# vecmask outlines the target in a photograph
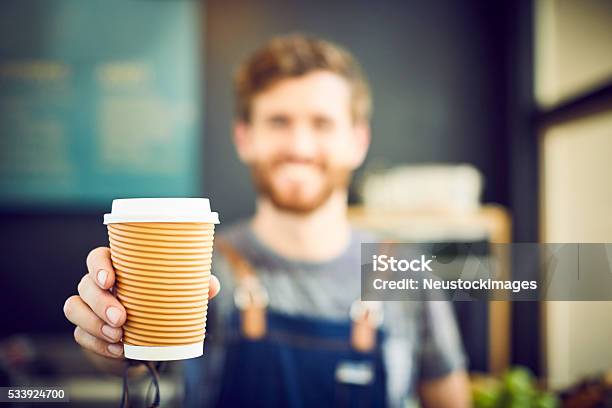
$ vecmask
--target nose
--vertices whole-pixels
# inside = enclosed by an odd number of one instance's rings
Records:
[[[316,136],[311,128],[302,124],[296,124],[291,130],[287,138],[287,147],[295,156],[306,158],[311,158],[316,156],[318,147]]]

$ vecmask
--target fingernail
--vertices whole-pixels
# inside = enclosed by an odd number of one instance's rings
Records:
[[[110,353],[114,355],[119,356],[123,353],[123,346],[120,344],[113,343],[108,345],[107,348]]]
[[[114,328],[108,325],[103,325],[101,330],[105,336],[111,340],[116,341],[120,340],[121,336],[122,330],[118,328]]]
[[[97,274],[97,279],[100,285],[103,286],[105,285],[108,274],[108,272],[104,270],[99,270]]]
[[[121,312],[118,308],[114,307],[110,307],[106,310],[106,314],[111,323],[116,324],[117,324],[121,316]]]

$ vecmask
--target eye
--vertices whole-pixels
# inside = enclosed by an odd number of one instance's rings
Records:
[[[280,115],[277,115],[270,117],[267,121],[269,125],[273,128],[275,128],[279,129],[288,127],[290,122],[289,118],[285,116]]]
[[[318,116],[313,119],[313,125],[314,129],[320,132],[328,132],[334,129],[334,123],[330,118],[322,116]]]

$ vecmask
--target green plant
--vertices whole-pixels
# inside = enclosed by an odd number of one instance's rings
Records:
[[[532,374],[528,369],[521,367],[515,367],[508,371],[499,379],[491,377],[482,376],[473,378],[472,385],[472,394],[475,408],[556,408],[560,405],[556,396],[549,392],[539,390],[536,385],[536,382]]]

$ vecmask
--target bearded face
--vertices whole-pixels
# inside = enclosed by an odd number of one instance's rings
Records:
[[[252,103],[251,122],[236,126],[235,139],[240,158],[250,167],[256,188],[260,196],[267,199],[280,210],[302,214],[310,213],[324,204],[336,190],[347,190],[352,171],[363,161],[368,146],[369,136],[367,125],[354,123],[350,110],[350,90],[345,80],[337,75],[326,71],[316,71],[300,77],[283,79],[255,97]]]
[[[323,158],[317,158],[313,160],[283,155],[266,162],[256,162],[252,164],[251,170],[255,186],[259,194],[267,198],[278,208],[285,211],[297,213],[310,213],[324,204],[337,189],[347,189],[350,181],[351,172],[348,168],[335,167]]]

